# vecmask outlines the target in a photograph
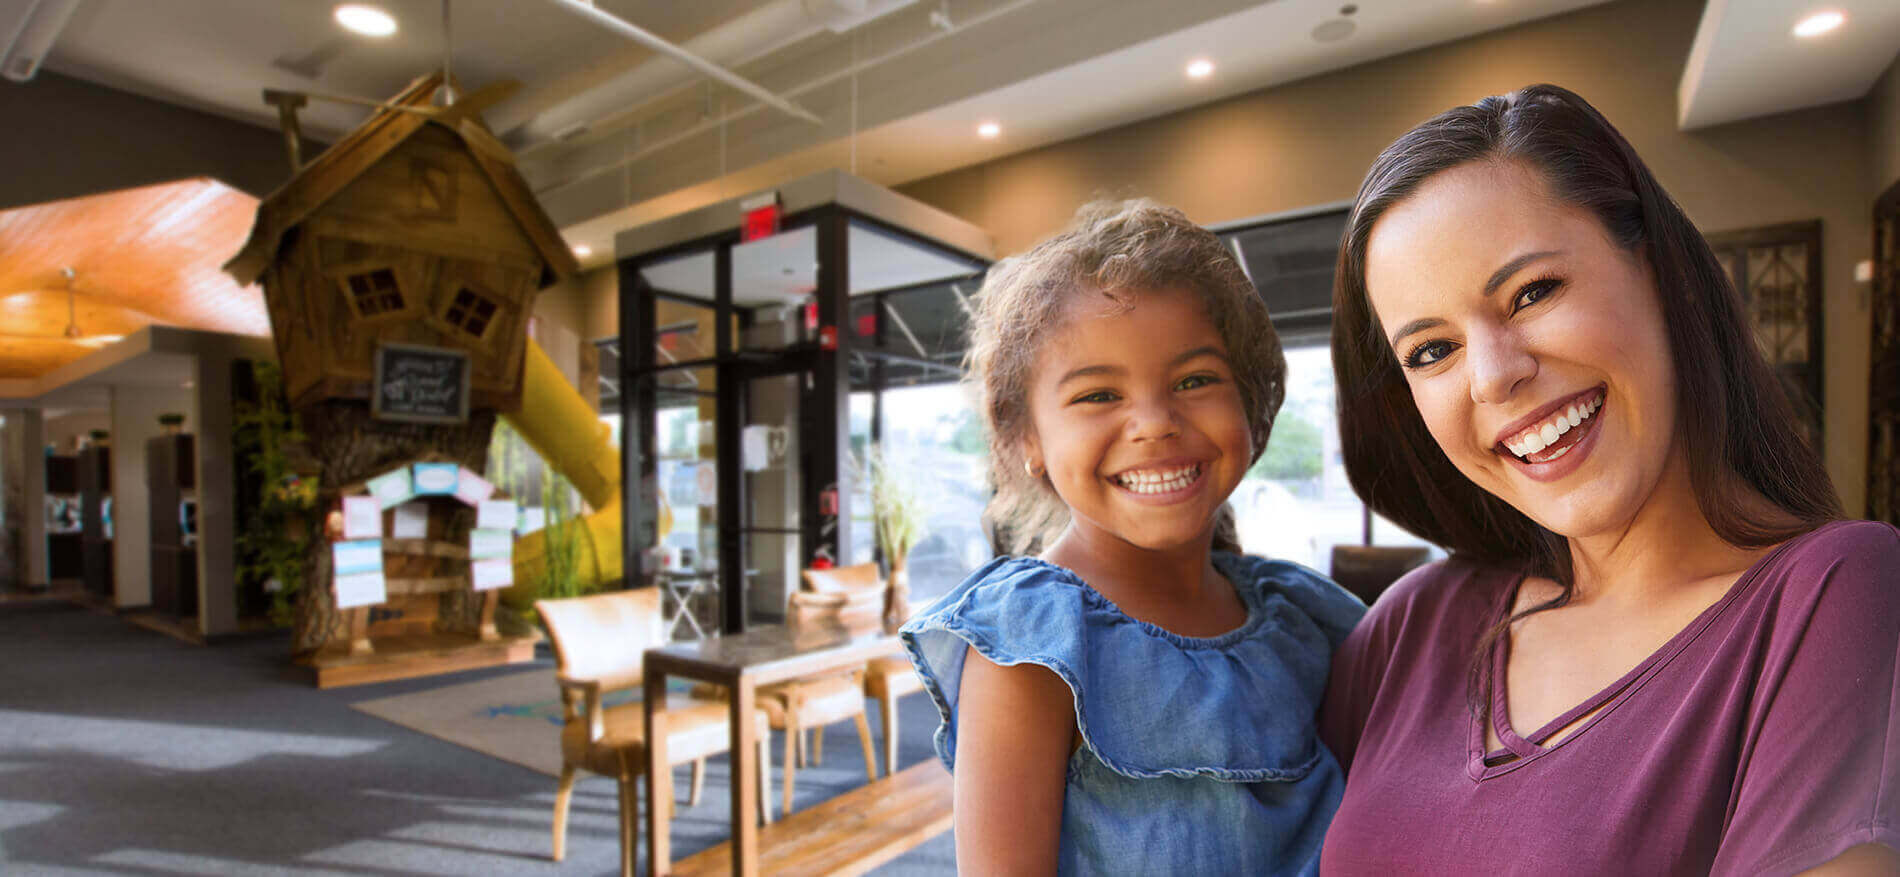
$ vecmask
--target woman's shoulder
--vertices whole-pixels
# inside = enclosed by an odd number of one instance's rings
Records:
[[[1403,575],[1377,597],[1368,613],[1367,624],[1391,624],[1422,616],[1438,620],[1486,615],[1522,576],[1521,571],[1455,554],[1415,568]]]
[[[1778,566],[1825,567],[1843,564],[1891,573],[1900,568],[1900,530],[1885,522],[1865,520],[1841,520],[1828,523],[1785,542],[1776,560]]]
[[[1900,583],[1900,529],[1883,522],[1860,520],[1833,521],[1781,544],[1757,565],[1759,582],[1768,586],[1756,591],[1772,596],[1773,604],[1786,608],[1807,605],[1815,600],[1844,601],[1883,610],[1892,603],[1895,585]]]

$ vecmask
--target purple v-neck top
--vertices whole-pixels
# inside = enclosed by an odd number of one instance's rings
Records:
[[[1383,596],[1337,652],[1322,715],[1322,736],[1348,772],[1344,798],[1324,843],[1322,875],[1432,873],[1787,874],[1818,865],[1859,844],[1876,843],[1900,849],[1900,672],[1900,530],[1882,523],[1835,522],[1781,545],[1741,576],[1725,596],[1619,681],[1544,727],[1522,736],[1511,727],[1502,682],[1509,637],[1483,658],[1494,667],[1491,717],[1503,748],[1487,753],[1484,730],[1468,699],[1473,653],[1482,634],[1506,613],[1521,576],[1452,559],[1412,572]],[[1583,724],[1547,746],[1549,736],[1599,707]]]

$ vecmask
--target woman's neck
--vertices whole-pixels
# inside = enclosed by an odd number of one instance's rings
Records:
[[[1568,539],[1575,585],[1572,602],[1578,605],[1601,601],[1651,605],[1680,596],[1685,586],[1703,583],[1712,587],[1725,585],[1755,562],[1768,549],[1739,547],[1728,542],[1718,534],[1701,509],[1682,453],[1672,455],[1656,488],[1628,522],[1608,531]],[[1750,506],[1767,506],[1760,514],[1784,514],[1750,489],[1731,490],[1734,499]]]

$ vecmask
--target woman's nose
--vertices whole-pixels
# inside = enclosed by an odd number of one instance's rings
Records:
[[[1538,368],[1537,360],[1515,332],[1508,329],[1474,331],[1468,336],[1466,354],[1470,372],[1470,394],[1473,402],[1482,404],[1503,402],[1511,398],[1518,386],[1535,375]]]

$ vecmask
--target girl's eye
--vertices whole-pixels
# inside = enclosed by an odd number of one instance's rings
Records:
[[[1419,369],[1435,363],[1450,355],[1454,348],[1451,342],[1439,340],[1426,342],[1412,349],[1405,357],[1403,363],[1407,369]]]
[[[1177,385],[1178,390],[1190,390],[1218,383],[1221,379],[1211,374],[1195,374],[1182,379]]]
[[[1513,312],[1520,310],[1549,296],[1560,285],[1560,281],[1554,278],[1544,278],[1528,284],[1519,291],[1513,302]]]
[[[1072,404],[1079,403],[1097,404],[1111,402],[1116,398],[1113,392],[1106,390],[1098,390],[1080,396],[1072,400]]]

